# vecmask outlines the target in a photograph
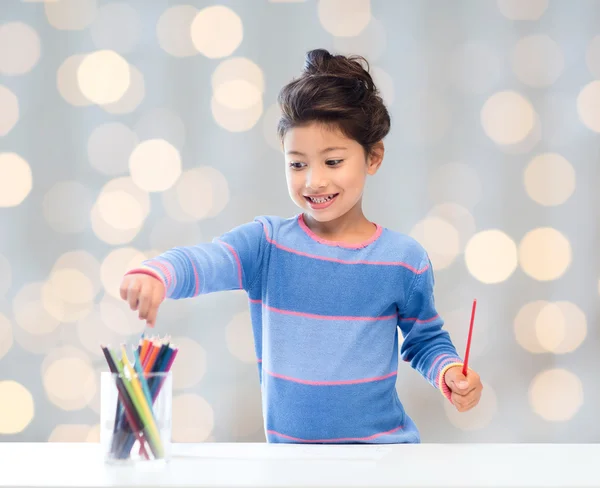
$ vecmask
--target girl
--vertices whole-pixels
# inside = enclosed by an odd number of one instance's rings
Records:
[[[398,328],[404,337],[399,355],[451,401],[459,411],[469,410],[479,402],[482,386],[478,375],[471,370],[465,378],[461,373],[462,362],[435,308],[433,295],[434,275],[426,250],[411,238],[367,220],[362,210],[363,189],[367,176],[376,174],[384,158],[384,138],[390,130],[390,117],[368,71],[365,58],[334,56],[322,48],[307,53],[303,74],[282,89],[278,100],[283,113],[277,129],[285,152],[287,186],[290,196],[302,212],[291,218],[261,216],[208,243],[172,249],[126,273],[121,286],[121,295],[149,326],[155,326],[158,307],[165,298],[180,299],[223,290],[244,289],[248,294],[262,394],[265,431],[268,442],[317,443],[420,443],[419,432],[400,401],[395,387],[398,364]]]

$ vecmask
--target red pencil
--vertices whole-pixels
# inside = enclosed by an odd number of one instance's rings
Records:
[[[473,329],[474,319],[476,307],[477,300],[475,298],[472,306],[472,310],[469,330],[466,348],[465,357],[463,368],[462,372],[463,376],[467,376],[469,356]]]

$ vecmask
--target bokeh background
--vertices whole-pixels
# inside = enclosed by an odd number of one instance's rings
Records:
[[[366,56],[393,118],[383,169],[368,183],[365,200],[366,216],[389,228],[415,236],[430,253],[436,272],[437,305],[460,352],[464,351],[472,299],[478,299],[471,365],[481,374],[485,388],[479,407],[460,415],[416,372],[402,364],[397,385],[400,397],[421,430],[423,442],[594,442],[600,439],[598,412],[600,250],[600,2],[593,0],[344,0],[296,1],[254,0],[209,1],[0,0],[0,441],[97,441],[99,437],[99,372],[107,370],[98,344],[136,343],[144,327],[117,297],[121,274],[142,260],[174,246],[206,241],[261,214],[294,215],[297,211],[287,196],[283,158],[275,134],[278,89],[301,72],[305,51],[319,47]],[[162,305],[157,332],[170,334],[181,351],[174,368],[173,439],[180,442],[263,441],[260,394],[245,293],[227,292]]]

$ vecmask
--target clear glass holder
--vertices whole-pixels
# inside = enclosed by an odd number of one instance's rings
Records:
[[[142,376],[107,372],[101,372],[101,383],[100,440],[105,462],[117,464],[150,461],[169,461],[171,453],[172,405],[172,372],[160,373],[144,373]]]

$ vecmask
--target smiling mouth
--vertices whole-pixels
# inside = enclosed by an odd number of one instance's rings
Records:
[[[316,204],[321,204],[326,203],[332,200],[339,194],[337,193],[333,194],[332,194],[324,196],[314,197],[308,196],[304,196],[305,199],[311,203]]]

